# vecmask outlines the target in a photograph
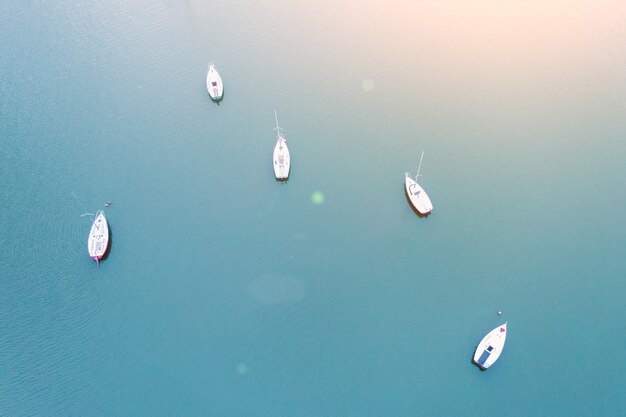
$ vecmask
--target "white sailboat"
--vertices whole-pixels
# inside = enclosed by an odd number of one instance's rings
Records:
[[[107,251],[109,243],[109,230],[107,221],[103,211],[99,210],[96,215],[91,227],[88,240],[88,250],[90,257],[98,262],[103,258]]]
[[[275,113],[277,136],[277,140],[273,154],[273,164],[276,180],[284,181],[288,180],[290,172],[290,154],[287,146],[287,142],[284,136],[281,132],[278,123],[276,109]]]
[[[405,173],[405,186],[406,192],[413,207],[422,215],[427,215],[434,209],[430,199],[422,187],[417,182],[418,179],[424,152],[422,152],[417,173],[415,180],[411,177],[409,173]]]
[[[496,362],[502,351],[505,343],[507,330],[507,322],[489,332],[481,341],[478,345],[475,352],[473,360],[475,364],[479,366],[483,370],[487,369]]]
[[[208,92],[212,100],[217,101],[221,100],[223,96],[223,83],[221,78],[218,72],[213,64],[209,64],[206,83]]]

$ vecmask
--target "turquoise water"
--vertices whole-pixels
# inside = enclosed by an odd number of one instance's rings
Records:
[[[626,209],[626,94],[625,5],[614,1],[505,5],[495,2],[383,3],[276,1],[1,1],[0,5],[0,182],[0,416],[464,416],[625,416]],[[86,252],[89,221],[79,216],[111,200],[106,212],[112,231],[111,255],[97,268]],[[471,364],[472,351],[484,334],[504,321],[510,322],[507,345],[498,363],[484,373]],[[403,189],[404,171],[414,172],[424,150],[421,181],[436,207],[429,218],[418,218],[408,206]],[[273,180],[274,108],[289,142],[293,164],[288,184]],[[225,81],[225,98],[219,107],[210,101],[203,83],[208,62],[214,62]]]

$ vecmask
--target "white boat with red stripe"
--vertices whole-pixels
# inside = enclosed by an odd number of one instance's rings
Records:
[[[479,366],[482,370],[486,370],[497,361],[501,354],[506,340],[507,328],[507,322],[497,327],[491,331],[481,340],[476,349],[473,360],[475,364]]]
[[[103,210],[99,210],[96,215],[91,227],[88,240],[88,248],[89,256],[98,262],[105,256],[109,245],[109,230],[107,221]]]

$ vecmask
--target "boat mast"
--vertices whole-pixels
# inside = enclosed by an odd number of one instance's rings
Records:
[[[94,215],[95,214],[87,212],[84,206],[73,192],[71,192],[71,194],[77,202],[85,212],[85,213],[80,216],[80,217],[89,216],[93,224],[95,222]]]
[[[276,127],[275,129],[277,132],[278,137],[280,138],[280,130],[277,118],[277,112],[275,108],[275,113]]]
[[[416,182],[418,181],[418,177],[421,175],[419,174],[423,158],[424,154],[424,151],[422,151],[422,152],[418,168],[417,173],[415,178]]]

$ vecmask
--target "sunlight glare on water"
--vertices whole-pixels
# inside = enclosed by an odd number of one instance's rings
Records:
[[[232,2],[120,0],[112,1],[33,2],[6,0],[0,2],[0,198],[0,414],[10,416],[338,416],[345,417],[464,416],[626,416],[623,316],[625,309],[626,105],[626,2],[609,0],[503,2],[494,0],[418,2],[409,0]],[[87,254],[88,219],[79,215],[99,209],[104,209],[111,229],[111,252],[98,268]],[[480,338],[505,321],[509,321],[506,346],[498,362],[484,373],[470,363]],[[425,154],[420,181],[435,206],[430,217],[417,217],[404,194],[404,172],[416,170],[422,150]],[[288,183],[275,182],[272,167],[276,108],[289,143],[293,169]],[[214,62],[224,82],[224,100],[217,106],[206,93],[207,63]]]

